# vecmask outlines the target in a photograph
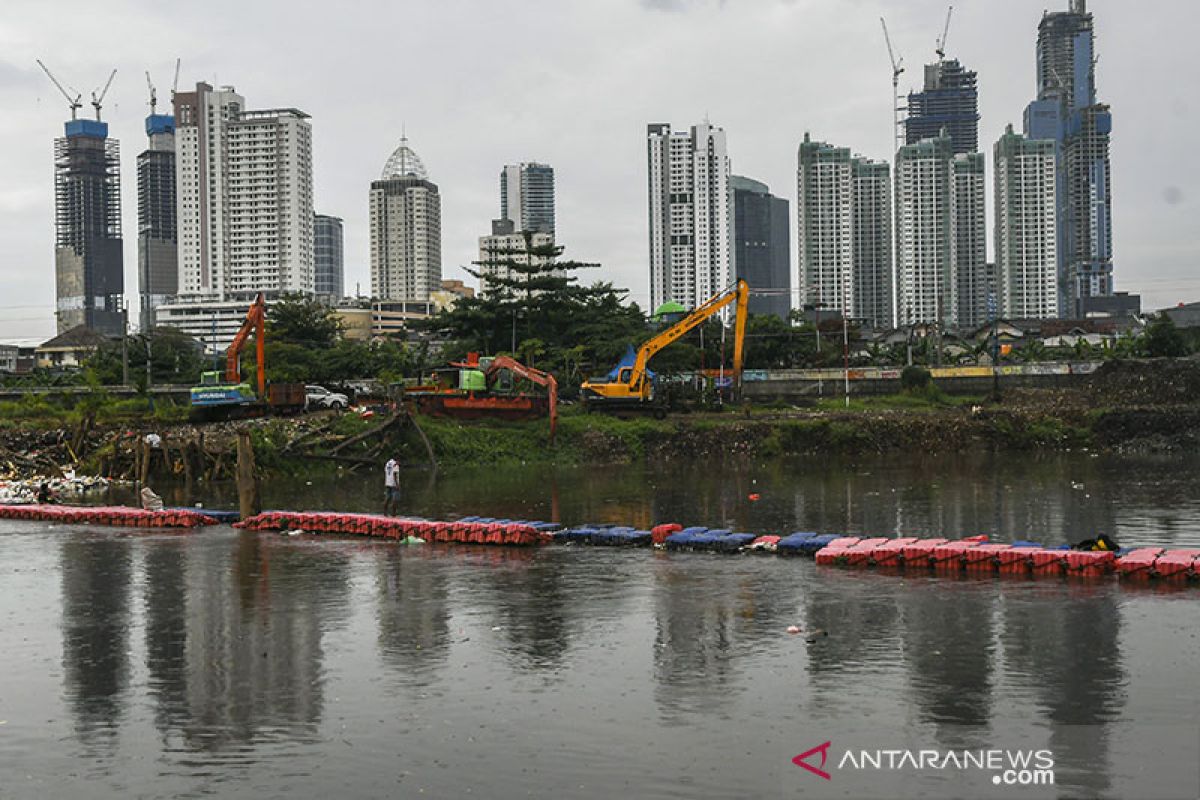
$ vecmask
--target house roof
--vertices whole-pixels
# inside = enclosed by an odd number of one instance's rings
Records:
[[[80,325],[66,331],[51,339],[42,343],[37,349],[41,350],[62,349],[93,349],[110,341],[108,337],[84,325]]]

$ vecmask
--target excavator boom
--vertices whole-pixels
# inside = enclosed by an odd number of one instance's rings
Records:
[[[230,383],[240,383],[240,355],[250,334],[256,333],[256,343],[257,389],[259,397],[266,397],[264,345],[265,341],[265,326],[266,312],[264,296],[259,293],[247,313],[243,323],[227,351],[225,380]]]
[[[493,358],[485,373],[485,378],[490,385],[499,371],[506,369],[518,376],[538,385],[546,387],[548,396],[550,424],[550,440],[553,441],[555,435],[557,418],[557,383],[553,375],[522,364],[511,357],[501,355]]]
[[[649,402],[651,394],[647,371],[649,360],[662,349],[677,341],[689,332],[730,305],[735,303],[735,338],[733,371],[734,385],[740,388],[743,361],[745,333],[749,288],[745,280],[738,280],[735,285],[722,291],[699,306],[677,323],[655,335],[641,345],[631,366],[620,370],[616,381],[606,382],[588,381],[581,387],[585,396],[601,401],[628,400],[643,403]]]

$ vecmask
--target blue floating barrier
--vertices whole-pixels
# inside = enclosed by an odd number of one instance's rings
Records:
[[[236,511],[211,509],[200,507],[170,507],[164,510],[173,511],[183,511],[203,514],[217,520],[220,524],[231,524],[240,520],[240,513]]]
[[[674,533],[669,536],[663,541],[668,549],[681,549],[692,545],[694,537],[702,534],[698,531],[690,531],[690,528]]]
[[[719,543],[720,549],[726,552],[735,552],[750,544],[757,538],[754,534],[746,533],[735,533],[723,538]]]
[[[800,551],[806,554],[814,554],[836,539],[841,537],[837,534],[820,534],[809,537],[800,544]]]
[[[1042,547],[1042,543],[1025,540],[1020,540],[1012,542],[1011,547]]]
[[[632,546],[645,546],[652,544],[652,532],[645,530],[636,530],[627,534],[627,541]]]

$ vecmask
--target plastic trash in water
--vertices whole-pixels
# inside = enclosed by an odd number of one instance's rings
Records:
[[[801,628],[796,625],[790,625],[786,630],[787,633],[793,635],[801,633]]]

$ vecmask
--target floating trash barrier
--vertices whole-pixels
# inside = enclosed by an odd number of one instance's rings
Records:
[[[0,505],[0,518],[47,521],[68,524],[83,524],[145,528],[154,527],[187,528],[220,524],[217,519],[199,510],[175,508],[153,511],[121,506],[74,506],[51,504],[23,504],[19,505]]]
[[[296,531],[367,536],[400,540],[415,538],[430,542],[449,542],[478,544],[526,546],[544,544],[554,540],[553,532],[558,526],[552,523],[532,521],[469,517],[454,521],[432,521],[423,519],[351,513],[268,511],[234,524],[235,527],[258,531]]]

